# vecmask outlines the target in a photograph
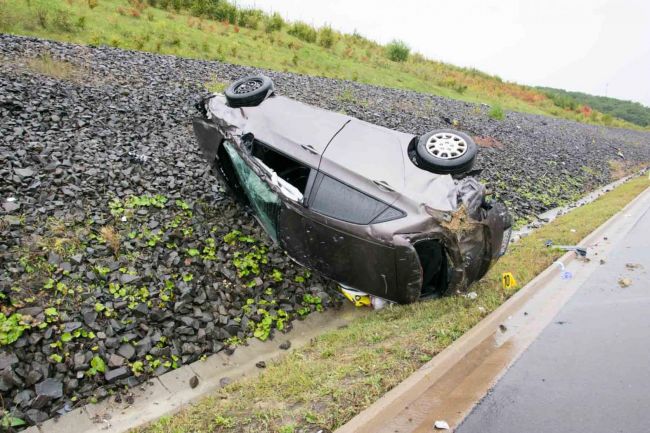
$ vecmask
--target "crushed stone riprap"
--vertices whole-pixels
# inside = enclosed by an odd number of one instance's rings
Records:
[[[432,129],[452,126],[481,139],[477,168],[484,169],[480,177],[507,203],[518,219],[530,218],[611,180],[611,172],[650,160],[650,133],[598,127],[529,114],[509,113],[503,121],[489,119],[486,107],[417,93],[211,62],[103,48],[93,48],[0,34],[0,363],[0,389],[4,412],[33,424],[102,398],[129,398],[128,389],[151,377],[219,351],[231,352],[248,338],[275,339],[275,344],[289,348],[289,340],[280,334],[291,328],[291,320],[340,304],[333,285],[296,264],[268,240],[250,214],[223,195],[200,154],[190,126],[196,98],[205,94],[205,82],[228,81],[262,71],[273,78],[279,93],[331,110],[340,110],[373,123],[417,134]]]

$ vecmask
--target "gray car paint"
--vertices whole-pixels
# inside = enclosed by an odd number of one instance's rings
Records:
[[[411,162],[408,155],[409,145],[416,136],[391,130],[340,114],[313,107],[285,97],[273,95],[256,107],[230,108],[222,95],[215,95],[206,101],[207,119],[195,118],[194,128],[204,155],[210,163],[215,163],[218,148],[224,139],[234,144],[243,159],[263,179],[268,177],[247,150],[253,137],[270,147],[314,169],[325,173],[404,212],[406,217],[377,224],[358,225],[321,215],[300,203],[284,200],[280,224],[280,244],[298,261],[339,282],[400,303],[418,301],[422,283],[422,270],[413,246],[415,242],[434,239],[440,241],[445,247],[450,266],[448,290],[463,289],[482,276],[497,258],[505,229],[511,224],[504,206],[496,206],[490,210],[482,208],[486,189],[473,178],[456,180],[449,175],[436,174],[420,169]],[[270,187],[282,197],[282,192],[269,182]]]

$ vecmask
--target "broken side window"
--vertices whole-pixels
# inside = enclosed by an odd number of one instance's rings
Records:
[[[253,146],[252,154],[262,162],[267,167],[277,174],[279,178],[288,183],[304,196],[312,169],[304,164],[297,161],[283,154],[272,149],[259,141],[255,140]]]
[[[277,242],[277,224],[280,211],[280,200],[276,193],[249,167],[236,151],[232,144],[228,142],[223,143],[232,161],[234,169],[241,185],[247,196],[249,201],[262,225],[273,240]]]
[[[324,215],[344,221],[357,224],[369,224],[386,209],[389,208],[387,204],[376,199],[322,173],[318,173],[314,182],[313,197],[310,201],[309,207],[313,210]]]

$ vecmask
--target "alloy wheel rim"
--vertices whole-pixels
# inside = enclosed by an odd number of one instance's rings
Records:
[[[427,140],[426,149],[429,154],[437,158],[448,160],[458,158],[464,155],[467,151],[468,147],[467,142],[463,138],[456,134],[447,132],[441,132],[433,135]]]

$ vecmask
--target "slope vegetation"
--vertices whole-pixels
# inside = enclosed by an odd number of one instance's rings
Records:
[[[545,93],[537,89],[508,82],[474,69],[463,68],[427,59],[419,54],[410,52],[408,46],[398,41],[382,46],[357,34],[342,34],[327,27],[316,29],[303,23],[287,23],[278,14],[268,15],[257,10],[239,9],[222,0],[54,0],[0,0],[0,32],[34,36],[90,45],[102,45],[261,67],[276,70],[350,80],[387,87],[411,90],[477,103],[486,103],[492,106],[492,117],[503,118],[503,109],[562,117],[587,123],[626,127],[637,127],[629,122],[601,114],[598,110],[568,108],[558,104]]]

